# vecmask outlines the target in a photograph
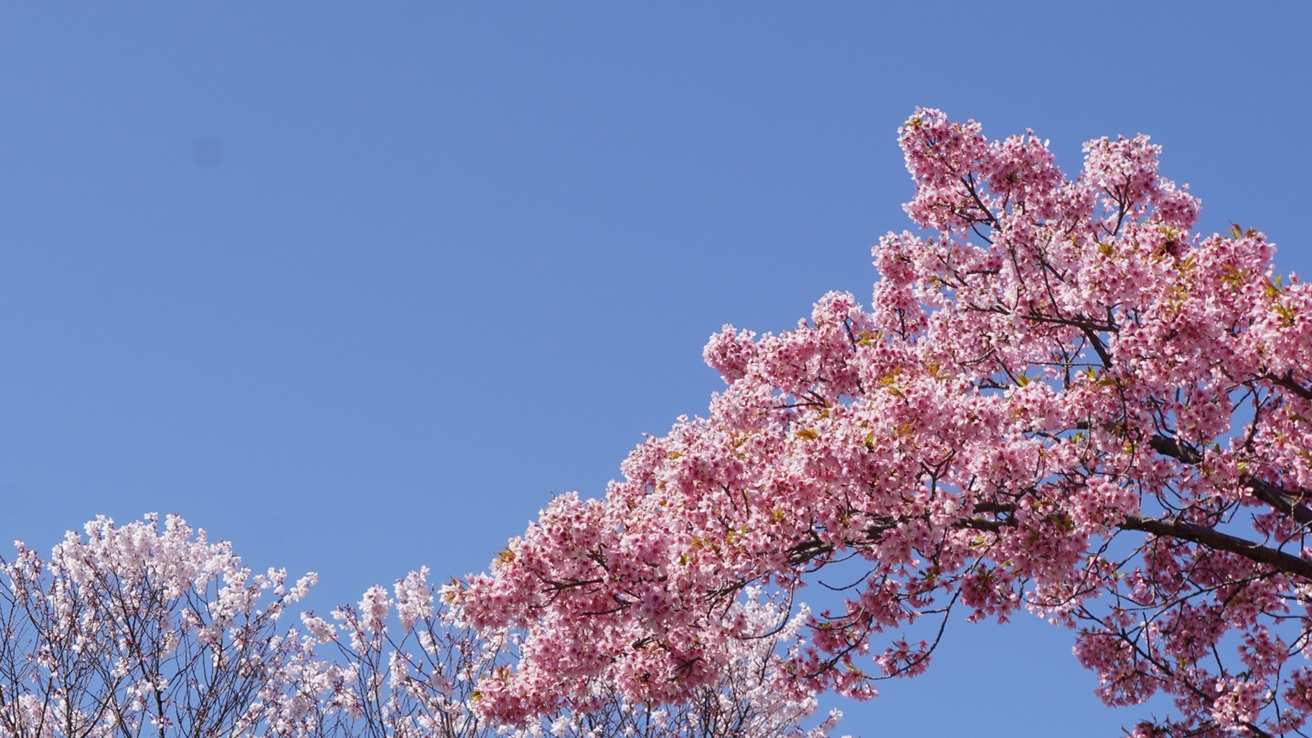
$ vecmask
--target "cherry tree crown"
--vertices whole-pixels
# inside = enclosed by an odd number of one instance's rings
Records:
[[[770,661],[777,690],[800,695],[826,690],[867,698],[879,679],[921,673],[938,639],[915,641],[898,635],[920,618],[1007,619],[1021,609],[1078,630],[1075,655],[1100,678],[1099,696],[1109,704],[1138,704],[1160,691],[1173,697],[1176,714],[1135,729],[1142,735],[1271,735],[1300,729],[1312,708],[1312,671],[1308,671],[1312,557],[1305,545],[1312,512],[1303,502],[1312,488],[1312,291],[1273,272],[1274,247],[1261,233],[1236,226],[1228,235],[1194,235],[1199,200],[1157,173],[1160,149],[1143,136],[1089,141],[1080,175],[1069,179],[1033,132],[989,142],[976,122],[953,122],[937,110],[918,109],[898,132],[916,194],[904,208],[919,230],[887,234],[872,251],[880,275],[868,308],[846,293],[829,293],[791,332],[759,335],[727,326],[705,347],[704,358],[727,382],[704,418],[686,419],[634,449],[602,499],[556,496],[522,536],[511,540],[486,574],[469,577],[447,593],[474,626],[523,630],[519,664],[483,681],[483,709],[510,720],[555,709],[604,677],[634,700],[677,701],[728,668],[737,652],[777,627],[744,617],[736,604],[747,587],[763,586],[786,610],[827,566],[859,560],[865,573],[836,607],[817,613]]]

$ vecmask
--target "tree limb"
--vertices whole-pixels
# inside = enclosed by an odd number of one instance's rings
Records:
[[[1180,521],[1135,515],[1129,515],[1117,526],[1124,530],[1135,530],[1197,543],[1241,556],[1255,562],[1271,566],[1280,571],[1312,581],[1312,562],[1291,554],[1271,548],[1206,527]]]
[[[1282,513],[1291,517],[1301,525],[1312,527],[1312,509],[1302,502],[1309,496],[1304,493],[1287,490],[1250,475],[1243,475],[1239,481],[1252,492],[1254,497]],[[1174,458],[1187,465],[1195,465],[1201,463],[1203,459],[1202,453],[1192,446],[1181,442],[1177,439],[1158,434],[1149,440],[1149,446],[1159,453]]]

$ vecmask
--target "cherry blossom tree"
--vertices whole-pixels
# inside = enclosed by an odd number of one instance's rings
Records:
[[[916,193],[905,209],[920,231],[888,234],[873,250],[880,277],[868,309],[847,294],[828,293],[796,329],[774,336],[726,328],[705,347],[705,359],[727,382],[705,418],[685,419],[633,450],[602,500],[560,495],[493,563],[490,574],[468,577],[455,596],[471,625],[524,630],[517,668],[489,674],[481,688],[489,713],[513,720],[554,710],[605,678],[632,701],[681,700],[724,673],[739,643],[762,637],[759,625],[737,616],[735,606],[752,585],[789,600],[831,566],[861,567],[842,604],[816,614],[789,648],[774,651],[778,689],[872,697],[877,679],[922,673],[952,612],[1005,621],[1021,609],[1076,630],[1075,656],[1099,677],[1098,695],[1109,705],[1138,704],[1161,692],[1174,700],[1174,714],[1133,728],[1135,736],[1300,735],[1312,710],[1312,552],[1307,548],[1312,484],[1312,289],[1273,271],[1274,246],[1260,233],[1235,226],[1228,235],[1194,235],[1198,200],[1158,174],[1159,149],[1145,136],[1090,141],[1081,174],[1069,180],[1034,133],[989,142],[976,122],[955,123],[936,110],[918,110],[898,131]],[[924,640],[898,636],[921,618],[938,618]]]
[[[534,721],[508,725],[482,713],[478,684],[508,667],[517,646],[517,635],[509,630],[478,631],[465,627],[428,582],[426,568],[397,581],[392,597],[381,587],[370,587],[358,605],[335,608],[331,622],[303,612],[299,630],[280,623],[288,608],[306,595],[316,578],[312,574],[289,586],[285,570],[253,575],[225,542],[212,543],[176,516],[167,517],[161,532],[157,515],[121,527],[102,517],[85,525],[86,539],[71,532],[46,561],[20,542],[14,559],[0,564],[0,733],[17,738],[136,738],[140,736],[284,736],[294,738],[472,738],[554,736],[581,738],[826,738],[839,714],[807,731],[799,726],[815,711],[815,698],[775,694],[766,676],[776,646],[803,625],[775,604],[751,597],[738,607],[742,617],[777,631],[769,637],[740,645],[729,662],[733,668],[673,706],[627,700],[605,680],[594,680],[588,695]]]
[[[86,524],[86,541],[71,532],[46,562],[20,542],[13,562],[4,562],[0,598],[0,732],[18,738],[103,738],[147,735],[230,736],[261,734],[296,736],[310,734],[315,726],[315,674],[319,671],[312,651],[294,633],[278,629],[279,616],[310,589],[312,574],[289,587],[282,569],[253,576],[226,543],[210,543],[176,516],[169,516],[161,533],[157,516],[119,527],[103,517]]]

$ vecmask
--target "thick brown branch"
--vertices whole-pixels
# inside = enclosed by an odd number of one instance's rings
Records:
[[[986,532],[997,533],[1001,531],[1003,527],[1014,527],[1014,522],[1007,520],[1002,521],[977,518],[963,518],[955,523],[956,527],[965,528]]]
[[[787,559],[790,565],[798,566],[805,564],[818,557],[832,553],[834,549],[833,545],[822,542],[812,534],[811,538],[798,543],[788,550]]]
[[[1276,385],[1284,388],[1292,392],[1296,395],[1305,400],[1312,401],[1312,390],[1304,386],[1294,379],[1292,370],[1288,370],[1283,376],[1267,375],[1263,378],[1267,379]]]
[[[1254,496],[1279,511],[1294,518],[1300,524],[1306,526],[1312,526],[1312,511],[1302,501],[1307,498],[1305,494],[1290,492],[1262,480],[1248,476],[1244,476],[1241,481],[1252,491]]]
[[[1202,462],[1203,458],[1201,453],[1197,449],[1174,438],[1161,435],[1157,435],[1149,440],[1149,446],[1160,454],[1174,458],[1187,465],[1195,465]]]
[[[1308,495],[1284,489],[1263,480],[1246,475],[1241,478],[1241,483],[1250,489],[1254,497],[1282,513],[1291,517],[1301,525],[1312,527],[1312,510],[1303,503]],[[1201,463],[1203,459],[1202,453],[1190,445],[1181,443],[1177,439],[1159,435],[1150,439],[1149,446],[1159,453],[1176,459],[1185,464],[1194,465]]]
[[[1083,333],[1098,356],[1104,367],[1109,370],[1112,366],[1112,358],[1102,341],[1093,328],[1087,325],[1081,325],[1080,327]]]
[[[1217,550],[1229,552],[1312,582],[1312,561],[1207,527],[1171,519],[1154,518],[1140,515],[1128,515],[1117,527],[1122,530],[1143,532],[1200,544]],[[1009,516],[1015,509],[1013,504],[982,502],[974,505],[976,514],[1009,514],[1000,520],[977,517],[964,517],[955,522],[955,527],[976,530],[995,534],[1016,526],[1016,521]],[[1247,483],[1259,498],[1272,497],[1272,507],[1278,507],[1282,504],[1293,505],[1287,512],[1301,521],[1308,509],[1285,498],[1284,491],[1258,480],[1248,479]],[[833,552],[834,547],[813,538],[793,546],[788,553],[789,562],[796,565]],[[866,531],[872,541],[892,525],[875,525]]]
[[[1135,530],[1197,543],[1216,549],[1233,553],[1258,563],[1269,565],[1281,571],[1312,581],[1312,563],[1297,556],[1271,548],[1206,527],[1173,520],[1131,515],[1117,526],[1124,530]]]

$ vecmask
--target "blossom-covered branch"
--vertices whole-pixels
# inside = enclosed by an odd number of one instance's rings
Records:
[[[592,679],[609,679],[632,700],[678,700],[714,680],[752,630],[726,615],[748,585],[793,597],[824,568],[855,557],[868,570],[840,607],[816,614],[780,666],[796,688],[869,696],[877,679],[923,672],[936,643],[893,641],[870,652],[873,638],[959,604],[975,619],[1006,620],[1021,608],[1078,630],[1076,656],[1100,677],[1099,695],[1110,704],[1137,704],[1162,691],[1175,699],[1176,715],[1135,729],[1142,735],[1218,736],[1295,734],[1312,715],[1312,555],[1307,549],[1312,493],[1312,290],[1273,269],[1274,246],[1259,232],[1237,226],[1225,235],[1193,235],[1199,201],[1157,173],[1160,150],[1144,136],[1090,141],[1080,175],[1067,179],[1044,142],[1031,133],[990,142],[975,122],[955,123],[936,110],[918,110],[898,131],[916,193],[905,209],[921,231],[888,234],[873,251],[880,274],[869,309],[847,294],[831,293],[792,332],[760,335],[727,327],[704,350],[727,384],[704,418],[685,420],[634,450],[602,500],[560,495],[493,563],[491,573],[468,578],[458,600],[478,628],[513,627],[526,632],[516,669],[489,675],[498,714],[511,719],[554,709]]]

